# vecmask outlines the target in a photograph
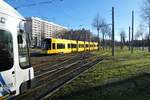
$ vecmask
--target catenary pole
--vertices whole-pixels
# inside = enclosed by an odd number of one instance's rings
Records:
[[[112,9],[112,55],[114,58],[115,54],[115,42],[114,38],[115,34],[114,25],[114,14],[115,10],[114,12],[115,8],[113,6]]]
[[[132,43],[131,52],[133,55],[134,43],[134,11],[132,11]]]

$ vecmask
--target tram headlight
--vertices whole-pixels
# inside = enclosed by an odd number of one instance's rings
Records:
[[[5,23],[6,22],[6,18],[2,17],[1,16],[0,21],[1,23]]]

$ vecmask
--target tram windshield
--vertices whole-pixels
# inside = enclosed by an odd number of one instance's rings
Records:
[[[42,41],[42,49],[47,50],[51,50],[51,39],[46,39]]]
[[[0,71],[4,71],[12,68],[13,64],[13,47],[12,36],[10,32],[4,30],[0,30]]]

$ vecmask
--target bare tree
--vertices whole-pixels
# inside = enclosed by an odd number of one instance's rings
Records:
[[[148,33],[145,33],[144,39],[147,40],[148,40]]]
[[[142,47],[141,46],[143,47],[143,42],[142,44],[143,39],[143,37],[141,42],[141,38],[142,32],[139,30],[138,30],[135,35],[135,41],[134,45],[137,47]],[[144,50],[144,48],[141,49]],[[140,49],[141,48],[139,48],[139,49]]]
[[[110,49],[112,45],[111,43],[112,41],[111,42],[112,36],[112,30],[109,26],[109,30],[107,34],[108,35],[109,45]]]
[[[93,20],[92,26],[97,29],[97,33],[99,34],[97,34],[99,41],[98,39],[99,45],[99,50],[100,48],[100,30],[102,32],[103,38],[103,50],[104,48],[104,34],[105,36],[104,28],[106,25],[105,19],[99,16],[101,15],[97,14],[95,18]]]
[[[62,31],[57,32],[54,34],[53,35],[54,38],[61,38],[62,39],[67,37],[69,35],[65,33],[69,32],[65,30],[60,30]]]
[[[122,50],[123,49],[126,42],[126,34],[124,30],[123,29],[120,33],[120,38],[121,40],[120,44],[121,42],[120,46]]]
[[[103,26],[103,30],[105,37],[105,39],[104,40],[106,49],[107,49],[107,45],[109,45],[111,48],[111,39],[112,33],[111,35],[112,31],[111,29],[107,24],[104,28]],[[108,38],[107,39],[107,37],[108,37]]]
[[[135,40],[139,40],[140,36],[140,31],[138,30],[135,35]]]
[[[142,24],[140,24],[139,27],[139,29],[136,33],[136,37],[140,39],[142,41],[141,46],[142,44],[142,49],[144,52],[144,28]]]
[[[108,41],[105,41],[107,36],[111,30],[111,29],[106,23],[105,21],[102,25],[102,27],[100,28],[103,38],[102,45],[103,43],[103,49],[107,47],[106,42]]]
[[[146,19],[150,18],[150,0],[143,0],[142,15],[142,16],[145,20]]]
[[[143,19],[148,21],[148,27],[149,25],[148,29],[149,28],[148,41],[148,50],[150,53],[150,0],[144,0],[143,4],[142,13],[142,17],[145,18]]]

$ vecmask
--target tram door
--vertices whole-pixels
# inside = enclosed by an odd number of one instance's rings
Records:
[[[23,32],[22,34],[18,34],[17,39],[18,37],[18,47],[19,51],[18,49],[19,53],[19,62],[20,66],[22,69],[26,69],[30,67],[31,67],[29,61],[29,54],[27,42],[26,36]]]

